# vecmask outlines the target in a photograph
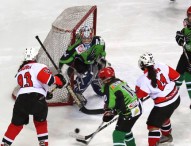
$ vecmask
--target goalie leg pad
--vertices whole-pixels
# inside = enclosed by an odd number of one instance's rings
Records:
[[[76,93],[80,93],[80,94],[84,92],[91,83],[91,82],[93,75],[89,70],[86,74],[82,75],[82,77],[77,76],[76,79],[76,81],[74,85],[74,92]]]
[[[101,92],[101,87],[99,82],[96,76],[96,79],[92,81],[91,85],[94,91],[97,95],[101,96],[105,95]]]

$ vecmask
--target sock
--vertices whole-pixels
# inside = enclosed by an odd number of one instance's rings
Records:
[[[178,88],[180,88],[181,84],[182,85],[184,78],[184,74],[181,74],[180,77],[175,83]]]
[[[135,141],[135,140],[131,131],[128,133],[126,133],[125,140],[124,140],[126,144],[126,146],[136,146]]]
[[[125,137],[126,133],[125,132],[117,131],[119,130],[114,130],[113,135],[113,145],[116,146],[126,146],[124,142]]]
[[[190,100],[191,98],[191,74],[187,72],[186,71],[184,75],[185,77],[185,82],[189,96]]]
[[[48,146],[48,132],[47,125],[47,121],[39,122],[34,120],[34,123],[36,130],[39,143],[43,143],[44,141],[45,145],[46,146]]]
[[[21,126],[17,126],[11,123],[8,128],[3,138],[2,143],[3,145],[6,141],[7,144],[11,145],[13,142],[16,136],[19,134],[23,127],[21,124]]]
[[[157,130],[149,131],[148,138],[148,140],[149,146],[157,146],[155,145],[159,142],[161,135],[161,133],[159,129]]]
[[[170,119],[169,119],[165,121],[161,128],[162,135],[167,136],[170,134],[171,134],[172,128],[171,130],[171,126]]]

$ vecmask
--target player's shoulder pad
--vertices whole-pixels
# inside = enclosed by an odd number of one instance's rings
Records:
[[[159,67],[164,68],[169,66],[164,63],[156,63],[155,66],[155,68],[161,68]]]
[[[92,42],[94,43],[92,44],[101,45],[105,45],[105,41],[103,40],[101,36],[94,36]]]
[[[48,68],[45,64],[37,63],[36,62],[33,66],[35,70],[40,70],[44,68]]]
[[[147,81],[147,75],[145,74],[143,74],[137,79],[136,84],[136,85],[140,87],[142,83],[146,83]]]

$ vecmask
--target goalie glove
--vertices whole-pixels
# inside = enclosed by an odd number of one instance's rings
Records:
[[[102,118],[104,122],[108,122],[112,120],[115,116],[116,114],[115,110],[110,109],[106,109],[104,113],[103,118]]]
[[[177,31],[176,34],[176,38],[175,36],[176,40],[176,43],[177,41],[178,45],[183,46],[184,42],[185,42],[184,37],[184,35],[182,31]]]

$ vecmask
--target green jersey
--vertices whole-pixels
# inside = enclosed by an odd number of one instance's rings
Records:
[[[78,39],[75,43],[76,44],[71,45],[66,51],[66,53],[62,56],[60,60],[59,65],[60,68],[65,64],[71,65],[75,60],[77,58],[82,62],[87,65],[88,64],[92,64],[98,59],[101,57],[105,57],[106,55],[105,48],[105,44],[102,38],[98,36],[94,36],[91,43],[88,45],[84,45],[81,40],[82,39]]]
[[[116,78],[115,78],[111,80],[112,81],[102,86],[102,91],[106,96],[105,102],[106,106],[106,108],[113,109],[117,110],[117,113],[124,116],[129,117],[131,116],[132,117],[139,115],[141,111],[140,111],[138,98],[137,97],[135,93],[127,84],[127,83],[120,80]]]
[[[184,23],[185,27],[185,28],[182,29],[182,31],[185,37],[185,41],[186,41],[185,47],[187,51],[191,52],[191,27],[186,26],[189,25],[186,23],[189,23],[187,19],[184,20],[185,24]]]

